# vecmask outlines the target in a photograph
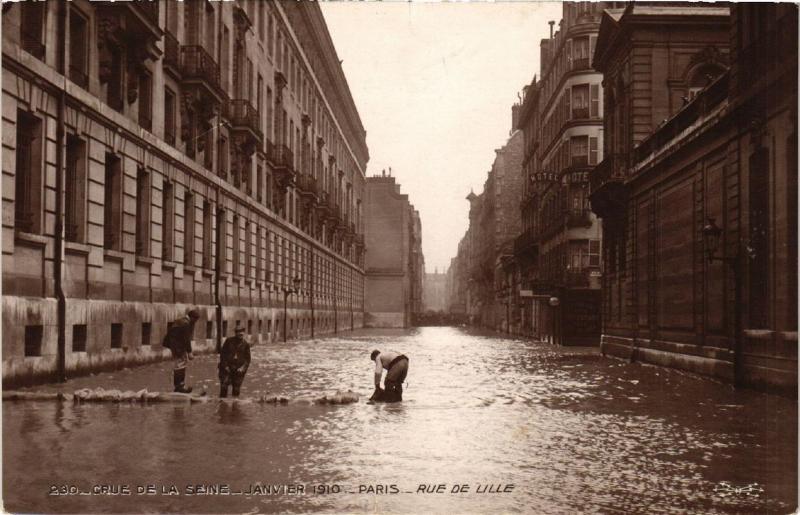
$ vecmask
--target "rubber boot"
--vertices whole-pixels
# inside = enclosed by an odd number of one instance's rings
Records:
[[[185,381],[186,369],[178,369],[174,371],[174,391],[180,393],[190,393],[193,389],[190,387],[185,387]]]

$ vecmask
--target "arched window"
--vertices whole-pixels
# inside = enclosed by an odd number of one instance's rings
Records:
[[[704,89],[716,80],[724,71],[722,67],[716,64],[711,63],[707,63],[696,68],[688,74],[687,85],[687,97],[690,102]]]

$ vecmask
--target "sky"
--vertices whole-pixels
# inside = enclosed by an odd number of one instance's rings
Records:
[[[365,2],[321,2],[321,7],[367,135],[370,157],[366,176],[376,175],[389,168],[421,216],[423,252],[428,272],[446,270],[468,225],[468,193],[480,193],[495,156],[494,150],[504,145],[511,131],[511,107],[524,87],[539,71],[539,40],[550,36],[548,21],[561,19],[561,3],[554,2],[458,3]]]

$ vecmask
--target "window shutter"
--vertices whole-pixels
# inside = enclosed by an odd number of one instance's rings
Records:
[[[599,111],[599,85],[593,83],[590,87],[590,92],[591,97],[590,108],[591,108],[590,115],[592,118],[596,118],[600,116]]]
[[[590,34],[589,41],[589,58],[590,64],[591,64],[593,60],[596,41],[597,37],[595,36],[591,36]]]
[[[596,137],[589,137],[589,165],[596,165],[598,161],[597,162],[598,154],[598,142]]]

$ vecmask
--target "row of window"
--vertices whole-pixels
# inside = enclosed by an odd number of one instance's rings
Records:
[[[24,357],[35,357],[42,356],[44,335],[44,325],[26,325],[24,335]],[[254,322],[251,318],[246,321],[247,334],[252,338],[261,335],[268,337],[274,337],[280,331],[282,320],[279,315],[274,326],[274,334],[272,319],[256,319],[256,330],[254,334]],[[87,324],[73,324],[72,329],[72,352],[87,352]],[[111,323],[110,328],[110,349],[123,349],[123,323]],[[147,347],[151,346],[153,342],[152,322],[141,322],[139,345]],[[305,318],[295,319],[291,317],[287,322],[287,330],[291,332],[308,330],[311,326],[311,318]],[[324,330],[334,326],[334,316],[316,317],[315,326],[320,329]],[[230,325],[227,319],[222,321],[222,337],[232,336],[228,328],[240,325],[240,320],[235,320]],[[214,321],[208,320],[205,324],[205,339],[215,338]]]
[[[312,91],[313,85],[291,46],[291,41],[276,24],[278,17],[270,5],[259,1],[257,10],[248,2],[244,2],[249,15],[257,18],[262,44],[265,38],[264,21],[268,19],[268,55],[278,54],[278,66],[287,71],[289,90],[299,98],[302,92],[304,109],[308,112],[311,107],[310,97],[314,96],[313,123],[319,133],[324,132],[341,169],[357,170],[353,160],[345,151],[337,131],[322,103]],[[256,113],[266,113],[266,117],[256,116],[260,130],[266,124],[268,139],[275,130],[278,145],[286,144],[290,149],[296,171],[302,163],[305,173],[313,173],[307,166],[313,155],[306,157],[311,146],[284,108],[273,109],[273,92],[259,73],[254,94],[253,62],[245,56],[244,46],[237,44],[233,58],[239,72],[233,73],[235,96],[256,103]],[[122,113],[126,97],[129,103],[136,102],[139,126],[152,131],[153,85],[152,73],[145,66],[129,67],[124,47],[106,45],[109,53],[101,67],[101,80],[105,85],[106,103]],[[189,107],[183,112],[177,105],[179,95],[167,84],[164,88],[164,140],[177,147],[177,116],[187,117],[180,122],[185,132],[181,134],[187,156],[195,158],[202,152],[204,166],[212,171],[214,164],[214,150],[217,145],[217,173],[228,179],[228,157],[227,140],[216,130],[205,130],[197,113]],[[88,88],[89,58],[89,20],[78,7],[70,6],[69,77],[79,85]],[[217,8],[210,4],[201,10],[198,2],[186,2],[186,40],[203,46],[214,56]],[[45,2],[26,2],[21,4],[21,19],[23,48],[41,57],[32,41],[42,42],[47,11]],[[359,217],[349,185],[346,190],[340,178],[337,188],[335,170],[320,166],[312,171],[350,217]],[[280,193],[275,193],[272,180],[264,180],[263,168],[259,163],[257,196],[270,208],[296,223],[292,206],[286,207]],[[249,160],[244,166],[234,166],[232,181],[252,193]],[[180,3],[167,2],[167,31],[177,33]],[[223,69],[227,71],[227,51],[224,51]],[[228,38],[223,37],[222,45],[226,50]],[[223,25],[224,36],[228,36],[228,28]],[[239,156],[231,155],[233,161]]]
[[[18,110],[15,188],[15,227],[25,232],[40,233],[42,229],[42,176],[41,169],[43,142],[42,121],[25,111]],[[88,163],[86,142],[75,135],[68,135],[66,139],[65,218],[65,236],[68,241],[86,242]],[[186,191],[183,198],[184,242],[184,265],[212,268],[213,206],[210,201],[204,199],[201,205],[201,231],[196,234],[197,223],[196,210],[198,206],[193,192]],[[103,199],[104,221],[104,248],[111,250],[122,250],[122,230],[123,174],[121,158],[113,153],[105,153]],[[245,239],[245,265],[244,276],[251,277],[253,271],[251,246],[253,232],[257,239],[255,275],[258,280],[269,281],[262,263],[268,239],[270,269],[276,246],[280,246],[277,279],[286,284],[295,268],[284,256],[295,251],[293,244],[276,235],[268,234],[267,228],[254,226],[250,221],[244,221]],[[150,171],[140,167],[136,176],[136,219],[135,252],[142,256],[150,256],[152,188]],[[162,259],[174,261],[176,206],[178,200],[173,182],[164,179],[161,199]],[[241,225],[238,217],[234,217],[233,230],[234,237],[233,272],[238,276],[241,270],[239,246]],[[340,247],[339,251],[346,251],[351,260],[356,257],[353,249]],[[202,246],[195,249],[197,236],[201,236]],[[202,255],[202,261],[196,261],[196,250]]]

